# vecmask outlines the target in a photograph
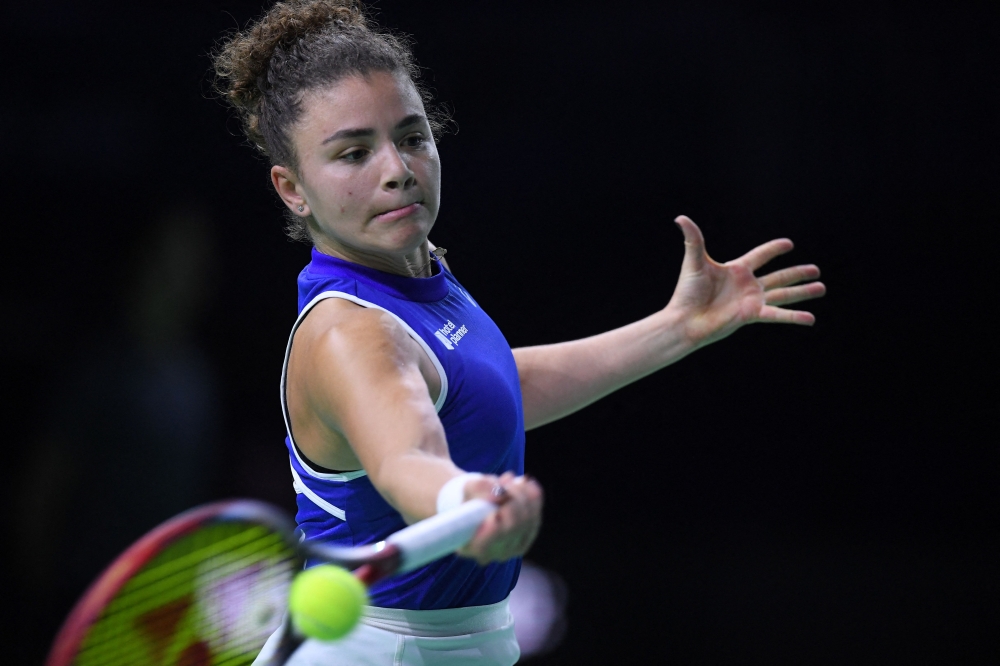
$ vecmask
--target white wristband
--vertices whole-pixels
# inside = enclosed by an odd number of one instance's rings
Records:
[[[451,479],[444,484],[438,493],[436,505],[438,514],[446,512],[459,506],[465,501],[465,486],[468,482],[482,477],[483,475],[479,473],[465,473]]]

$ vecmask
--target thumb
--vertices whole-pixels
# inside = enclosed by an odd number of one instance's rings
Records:
[[[705,264],[706,255],[704,238],[698,226],[687,216],[681,215],[676,218],[675,222],[680,228],[684,236],[685,248],[685,253],[682,265],[682,272],[695,272],[700,270]]]

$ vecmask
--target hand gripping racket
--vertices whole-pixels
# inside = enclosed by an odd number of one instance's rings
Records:
[[[483,500],[472,500],[456,508],[407,527],[376,544],[350,548],[296,541],[293,522],[281,511],[260,501],[236,500],[204,505],[181,514],[149,532],[117,558],[82,597],[59,630],[45,666],[161,666],[238,666],[251,663],[269,636],[278,628],[285,611],[290,583],[306,558],[321,560],[350,569],[367,586],[395,573],[405,573],[459,549],[470,541],[481,523],[497,506]],[[286,621],[280,646],[270,664],[282,664],[302,642]]]

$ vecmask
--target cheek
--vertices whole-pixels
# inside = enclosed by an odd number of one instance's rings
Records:
[[[425,183],[437,190],[440,185],[440,174],[441,170],[439,161],[435,159],[433,160],[429,160],[422,165],[423,172],[422,176]]]
[[[343,216],[351,216],[359,207],[361,203],[356,195],[358,191],[358,183],[353,179],[344,177],[340,174],[332,173],[319,174],[320,177],[313,182],[314,195],[318,196],[328,214]]]

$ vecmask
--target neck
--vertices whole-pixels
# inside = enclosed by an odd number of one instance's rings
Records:
[[[432,266],[432,261],[429,255],[428,241],[424,239],[418,247],[410,251],[400,254],[391,254],[369,251],[357,248],[348,247],[324,238],[315,238],[315,248],[324,254],[381,271],[407,277],[431,277],[433,273]]]

